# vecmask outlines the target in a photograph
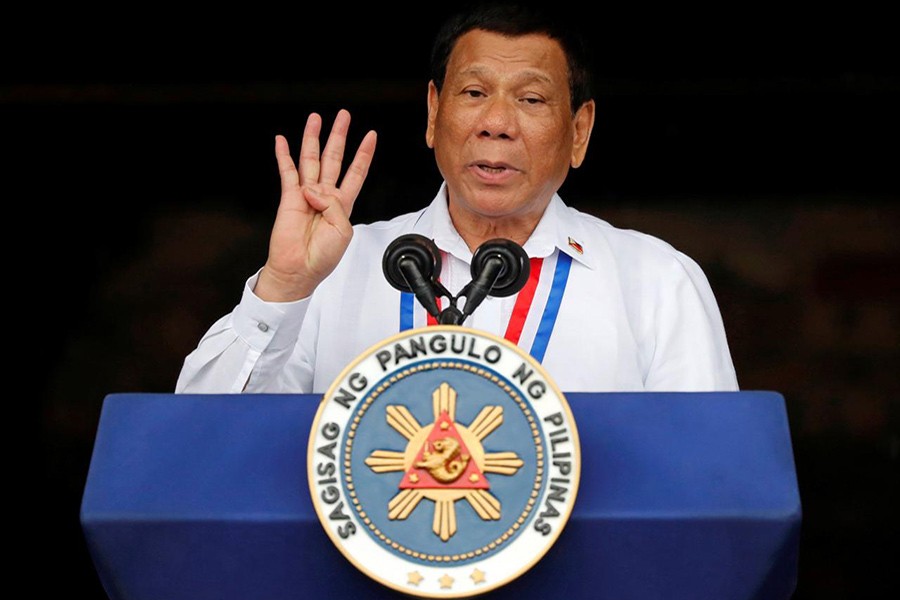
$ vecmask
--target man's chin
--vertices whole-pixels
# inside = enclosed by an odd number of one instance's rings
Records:
[[[451,204],[456,204],[455,208],[476,215],[481,218],[490,219],[500,219],[523,214],[528,212],[528,207],[535,203],[523,196],[521,191],[511,187],[491,186],[482,186],[477,189],[467,190],[465,195],[460,196],[459,201],[454,203],[454,198],[451,193]]]

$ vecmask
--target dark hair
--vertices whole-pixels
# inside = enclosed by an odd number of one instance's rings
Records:
[[[590,54],[586,41],[579,33],[574,24],[536,6],[505,2],[476,2],[464,10],[453,15],[441,26],[434,41],[431,57],[431,77],[438,91],[442,89],[450,55],[457,41],[463,34],[476,29],[512,37],[534,34],[543,34],[557,41],[561,46],[567,58],[571,103],[573,114],[584,103],[593,98]]]

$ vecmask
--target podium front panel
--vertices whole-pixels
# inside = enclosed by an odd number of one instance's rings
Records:
[[[82,528],[103,585],[112,600],[291,599],[306,597],[394,598],[403,596],[364,576],[345,559],[325,534],[311,502],[306,469],[308,436],[320,397],[311,395],[269,394],[223,395],[111,394],[105,399],[82,503]],[[717,598],[789,598],[795,588],[801,510],[784,401],[776,392],[565,394],[578,425],[583,467],[575,510],[560,538],[543,559],[521,577],[490,593],[490,598]]]

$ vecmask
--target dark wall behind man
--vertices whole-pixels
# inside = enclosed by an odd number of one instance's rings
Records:
[[[31,15],[3,42],[0,93],[4,148],[3,195],[13,252],[7,257],[8,313],[18,330],[12,352],[25,368],[6,375],[23,394],[8,401],[35,409],[38,445],[27,447],[29,528],[12,552],[41,575],[26,582],[31,591],[104,598],[78,524],[78,511],[103,397],[114,392],[170,392],[184,358],[210,324],[236,304],[243,281],[262,264],[279,190],[272,145],[275,133],[286,133],[296,153],[307,113],[319,110],[328,124],[339,107],[350,109],[355,142],[371,127],[379,131],[379,149],[352,220],[364,223],[425,205],[441,181],[424,141],[427,52],[442,9],[406,22],[388,22],[373,8],[336,15],[313,9],[297,15],[220,13],[197,19],[173,12],[135,16],[75,14]],[[876,597],[890,588],[886,548],[896,545],[898,493],[898,349],[900,345],[900,211],[896,208],[900,91],[889,20],[876,14],[787,14],[753,7],[754,13],[640,14],[605,8],[591,21],[598,62],[598,117],[586,163],[560,190],[565,200],[614,224],[655,234],[698,260],[719,299],[742,388],[778,390],[787,400],[804,513],[798,598]]]

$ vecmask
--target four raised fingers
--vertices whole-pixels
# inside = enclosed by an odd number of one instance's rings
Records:
[[[346,193],[348,199],[351,204],[360,191],[373,157],[376,140],[375,131],[369,131],[364,138],[340,186],[337,183],[341,172],[350,120],[350,114],[346,109],[340,109],[336,117],[324,149],[320,152],[320,137],[322,126],[321,116],[315,112],[310,114],[304,129],[299,158],[299,185],[310,185],[320,183],[335,187]],[[276,141],[276,153],[280,170],[284,176],[287,167],[279,146],[280,142]]]

